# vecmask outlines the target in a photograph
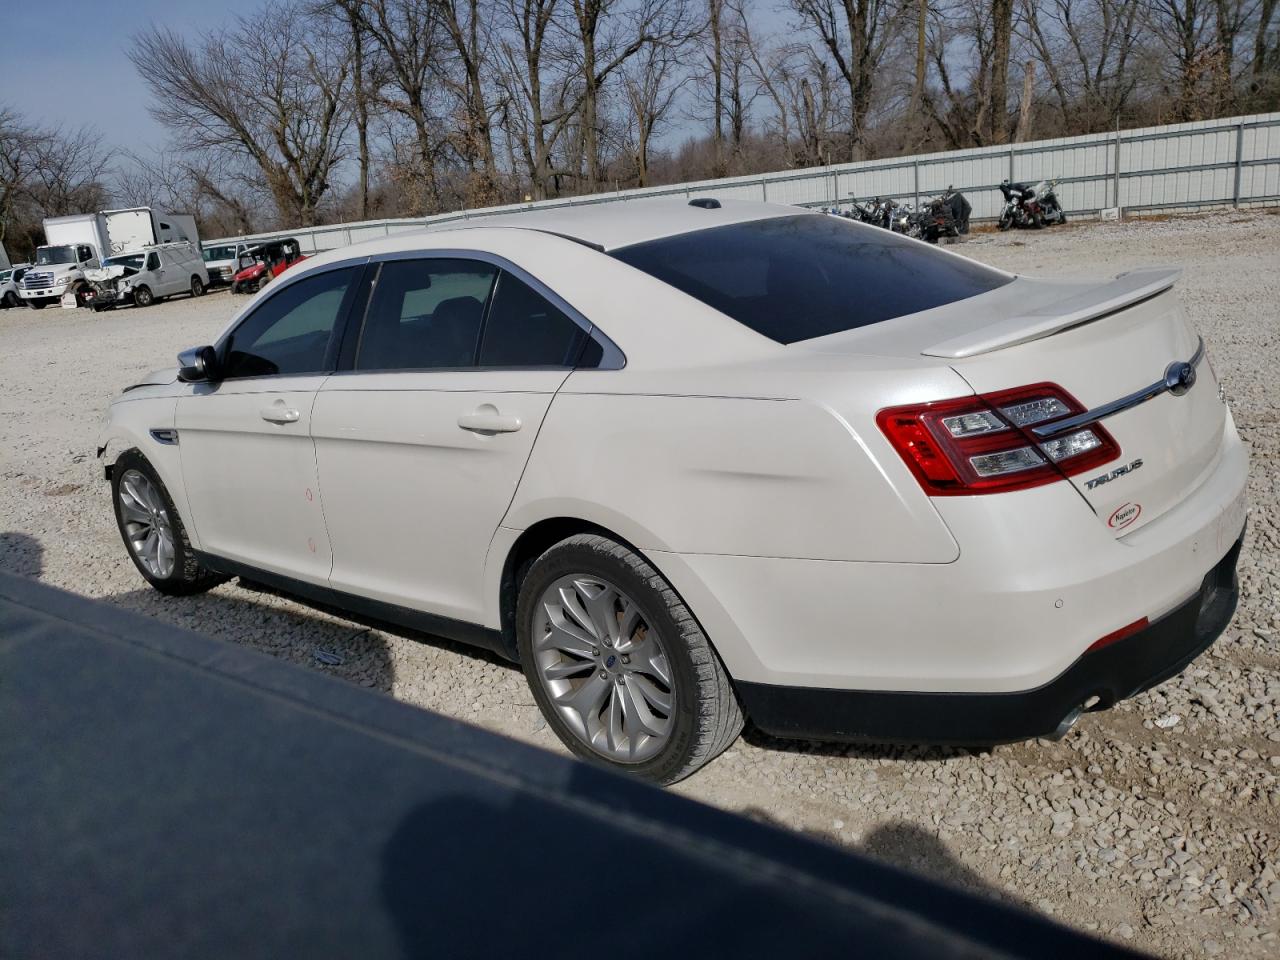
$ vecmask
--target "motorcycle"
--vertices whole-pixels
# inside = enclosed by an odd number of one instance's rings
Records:
[[[1039,229],[1047,225],[1066,223],[1066,216],[1055,193],[1056,181],[1043,180],[1031,186],[1006,179],[999,186],[1006,201],[997,224],[998,230],[1005,231],[1013,227]]]

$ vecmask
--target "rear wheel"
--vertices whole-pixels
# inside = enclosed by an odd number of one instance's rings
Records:
[[[130,557],[141,574],[155,589],[165,594],[182,595],[203,592],[224,581],[226,577],[209,572],[197,562],[181,519],[163,483],[149,462],[136,450],[128,450],[117,459],[112,472],[113,504],[118,527]]]
[[[190,290],[192,298],[195,298],[203,296],[205,292],[204,284],[198,276],[192,276]]]
[[[155,299],[151,290],[145,286],[139,286],[133,290],[134,301],[137,306],[144,308],[153,304]]]
[[[534,561],[521,582],[517,612],[518,649],[531,690],[550,726],[570,750],[584,759],[664,785],[684,778],[715,758],[737,738],[744,720],[728,675],[694,617],[669,584],[641,556],[613,541],[598,535],[578,535],[553,546]]]

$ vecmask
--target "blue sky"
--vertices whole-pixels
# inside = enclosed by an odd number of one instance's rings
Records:
[[[259,7],[263,0],[58,0],[43,6],[31,5],[7,12],[3,19],[5,36],[0,58],[0,102],[49,126],[60,124],[73,128],[92,124],[108,145],[147,155],[167,143],[167,132],[149,116],[149,93],[126,54],[132,35],[150,25],[168,25],[186,36],[222,28],[243,13]],[[21,26],[39,23],[40,42],[33,42],[32,34],[22,36]]]

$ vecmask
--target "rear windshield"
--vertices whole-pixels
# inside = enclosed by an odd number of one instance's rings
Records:
[[[778,343],[788,344],[865,326],[976,296],[1011,282],[1009,278],[980,264],[938,251],[883,229],[854,224],[842,218],[803,214],[705,229],[614,250],[614,257],[690,295]]]

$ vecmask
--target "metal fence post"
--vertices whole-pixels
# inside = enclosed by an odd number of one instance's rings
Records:
[[[1233,208],[1239,209],[1241,190],[1244,121],[1240,120],[1236,127],[1236,143],[1233,200]]]
[[[1119,208],[1120,171],[1121,151],[1121,134],[1118,124],[1115,136],[1115,142],[1113,168],[1113,194],[1111,207]]]
[[[1010,145],[1009,152],[1008,177],[1011,183],[1015,181],[1014,169],[1015,161],[1015,153],[1013,145]]]
[[[765,203],[768,201],[767,186],[767,181],[762,178],[760,182],[761,184],[762,195],[762,199]]]
[[[913,190],[914,198],[913,207],[918,210],[920,206],[920,190],[919,167],[919,159],[913,160],[913,170],[914,186]]]

